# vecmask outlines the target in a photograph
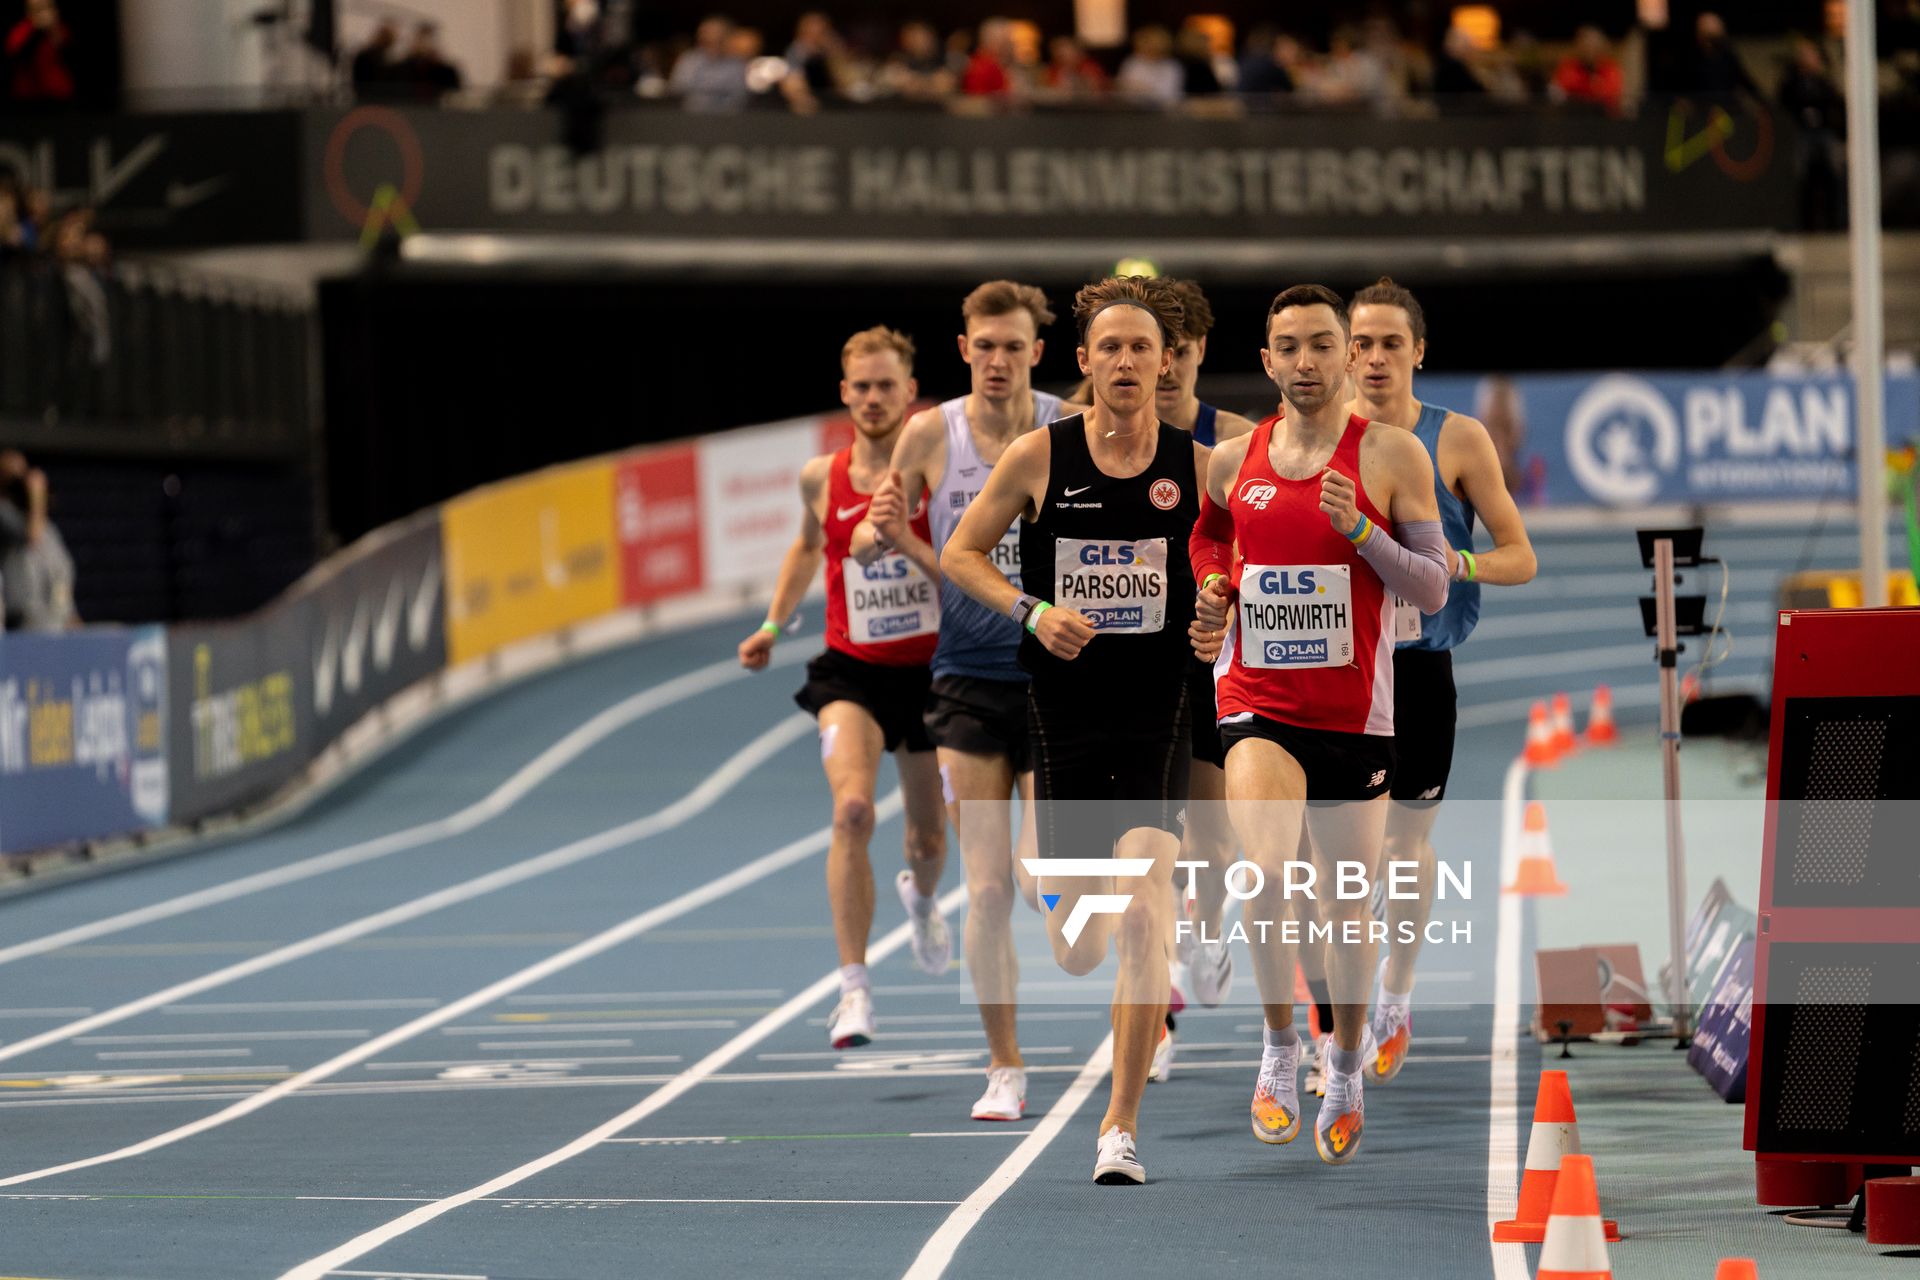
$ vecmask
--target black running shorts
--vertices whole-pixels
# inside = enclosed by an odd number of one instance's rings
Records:
[[[933,745],[979,755],[1002,756],[1008,759],[1017,774],[1033,769],[1028,734],[1026,681],[1001,681],[945,674],[934,678],[924,718],[926,732]]]
[[[1217,724],[1217,702],[1213,667],[1196,659],[1189,662],[1189,696],[1191,727],[1191,755],[1193,761],[1210,764],[1218,768],[1224,767],[1225,749]]]
[[[1042,857],[1107,857],[1121,834],[1138,827],[1158,828],[1179,837],[1184,829],[1178,815],[1187,802],[1190,753],[1189,684],[1184,678],[1159,695],[1144,696],[1137,690],[1093,700],[1083,697],[1049,698],[1038,686],[1029,696],[1029,725],[1034,750],[1039,847]]]
[[[1237,743],[1254,737],[1274,742],[1301,764],[1306,776],[1308,802],[1345,802],[1370,800],[1388,792],[1394,771],[1393,737],[1306,728],[1255,715],[1220,724],[1220,732],[1229,755]]]
[[[848,701],[862,707],[880,726],[887,752],[903,747],[914,753],[933,749],[922,718],[929,699],[930,672],[923,666],[884,666],[863,661],[830,648],[807,663],[807,682],[795,696],[795,702],[815,716],[831,702]]]
[[[1457,718],[1456,695],[1450,650],[1397,649],[1395,653],[1395,708],[1394,769],[1391,792],[1393,799],[1416,807],[1434,804],[1444,797],[1452,763]]]

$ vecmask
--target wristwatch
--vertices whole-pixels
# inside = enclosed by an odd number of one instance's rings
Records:
[[[1038,598],[1030,594],[1021,593],[1009,609],[1009,616],[1017,626],[1024,627],[1028,617],[1033,609],[1039,602]]]

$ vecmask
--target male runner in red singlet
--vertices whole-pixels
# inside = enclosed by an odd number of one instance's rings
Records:
[[[829,1041],[836,1050],[868,1044],[876,1029],[865,953],[875,910],[875,886],[867,849],[875,824],[874,793],[880,755],[894,752],[906,812],[905,868],[895,883],[912,925],[914,959],[927,974],[943,976],[951,963],[951,939],[935,900],[946,853],[945,818],[936,761],[922,721],[940,615],[936,580],[902,555],[852,546],[875,491],[886,477],[906,413],[918,390],[912,375],[913,344],[897,331],[877,326],[856,334],[843,346],[841,396],[857,425],[854,443],[833,454],[812,459],[801,469],[802,527],[784,559],[765,623],[738,646],[740,662],[750,670],[764,669],[780,633],[824,557],[827,593],[827,650],[808,664],[806,684],[795,699],[818,718],[822,759],[834,803],[827,880],[841,964],[842,999],[829,1020]],[[919,537],[928,536],[924,509],[912,521]]]
[[[1337,898],[1337,861],[1359,862],[1369,885],[1378,871],[1392,766],[1394,594],[1431,613],[1445,604],[1447,563],[1427,455],[1410,434],[1348,414],[1342,393],[1352,358],[1344,302],[1321,285],[1300,285],[1281,292],[1270,306],[1262,364],[1280,389],[1286,411],[1216,449],[1190,551],[1200,592],[1192,631],[1196,655],[1215,660],[1229,812],[1247,855],[1264,873],[1264,884],[1245,909],[1254,935],[1254,965],[1266,1012],[1265,1046],[1252,1106],[1252,1129],[1263,1142],[1286,1143],[1298,1135],[1300,1038],[1292,1025],[1297,938],[1289,939],[1289,887],[1304,816],[1319,914],[1336,932],[1328,948],[1335,1026],[1326,1097],[1315,1122],[1316,1149],[1328,1164],[1352,1159],[1362,1136],[1367,995],[1376,953],[1366,896]]]

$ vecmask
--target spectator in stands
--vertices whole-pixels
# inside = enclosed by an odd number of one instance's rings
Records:
[[[747,60],[733,48],[734,24],[723,16],[710,16],[702,21],[696,30],[694,46],[683,53],[674,65],[669,84],[687,110],[698,112],[729,112],[741,110],[748,103]]]
[[[980,24],[978,42],[967,64],[961,83],[961,91],[967,97],[1004,99],[1017,96],[1019,87],[1016,50],[1011,20],[995,17]]]
[[[1341,28],[1332,34],[1329,44],[1329,56],[1311,81],[1311,92],[1321,101],[1328,103],[1372,106],[1384,102],[1390,96],[1387,70],[1372,49],[1361,47],[1356,33],[1351,28]]]
[[[9,171],[0,171],[0,261],[25,253],[21,223],[21,190],[16,177]]]
[[[898,49],[887,59],[882,71],[882,85],[885,93],[914,102],[936,101],[951,95],[959,79],[949,68],[945,52],[938,34],[930,24],[917,20],[906,23],[900,30]]]
[[[1133,35],[1131,54],[1121,64],[1115,84],[1116,90],[1131,101],[1142,105],[1173,106],[1181,101],[1185,93],[1186,73],[1182,63],[1173,56],[1173,40],[1166,28],[1154,25],[1140,27]]]
[[[1051,96],[1060,99],[1089,99],[1103,97],[1111,88],[1111,78],[1099,63],[1075,37],[1055,36],[1049,43],[1049,58],[1042,74],[1042,81]]]
[[[54,0],[27,0],[23,16],[7,35],[5,50],[9,70],[10,96],[16,102],[70,102],[75,96],[75,81],[64,60],[64,51],[70,39],[70,31],[60,17]]]
[[[1279,32],[1269,24],[1260,24],[1252,27],[1244,44],[1238,70],[1237,90],[1244,95],[1259,97],[1291,93],[1295,87],[1291,75],[1279,58]]]
[[[1471,108],[1484,103],[1488,89],[1475,68],[1476,53],[1471,36],[1458,26],[1449,26],[1444,35],[1441,47],[1433,61],[1432,90],[1443,110],[1452,107]]]
[[[400,66],[400,75],[415,97],[434,102],[448,93],[458,92],[463,86],[463,77],[458,67],[446,59],[438,46],[437,29],[432,23],[421,23],[416,27],[413,42]]]
[[[1596,107],[1611,115],[1619,115],[1622,107],[1623,73],[1606,37],[1599,28],[1590,25],[1580,27],[1576,33],[1573,50],[1561,61],[1555,71],[1550,89],[1552,100]]]
[[[1220,76],[1214,65],[1211,41],[1204,29],[1184,25],[1175,39],[1176,59],[1182,70],[1182,96],[1187,99],[1218,96],[1224,90]]]
[[[57,528],[48,517],[49,503],[46,477],[17,450],[0,451],[0,609],[6,630],[59,631],[79,624],[73,604],[74,565]]]
[[[1705,11],[1698,16],[1695,26],[1695,42],[1685,66],[1682,89],[1707,96],[1729,98],[1742,93],[1757,101],[1762,97],[1758,88],[1731,45],[1724,22],[1718,14]]]
[[[839,37],[826,14],[815,11],[802,14],[796,24],[795,35],[784,56],[790,72],[781,89],[792,108],[798,113],[809,114],[818,110],[822,100],[839,96],[839,88],[833,64],[841,52]]]
[[[395,53],[398,42],[398,30],[392,22],[382,22],[365,45],[351,59],[351,80],[357,95],[362,97],[383,95],[391,90],[395,82]]]
[[[1800,38],[1795,40],[1792,59],[1778,92],[1778,103],[1799,123],[1796,151],[1802,229],[1831,230],[1844,228],[1843,178],[1846,102],[1829,77],[1824,51],[1811,40]]]

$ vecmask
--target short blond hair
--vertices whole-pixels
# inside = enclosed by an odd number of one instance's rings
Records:
[[[964,300],[962,308],[963,321],[996,317],[1023,310],[1031,316],[1037,332],[1056,319],[1044,293],[1037,287],[1008,280],[995,280],[978,285]]]
[[[874,326],[853,334],[843,345],[841,359],[843,372],[852,359],[890,351],[897,355],[908,373],[912,374],[916,349],[911,339],[901,332],[886,326]]]

